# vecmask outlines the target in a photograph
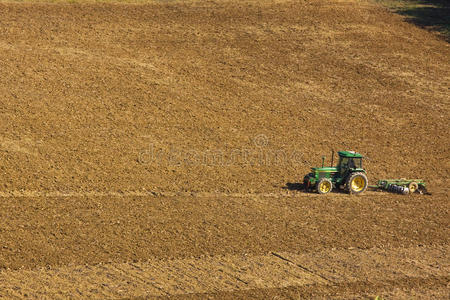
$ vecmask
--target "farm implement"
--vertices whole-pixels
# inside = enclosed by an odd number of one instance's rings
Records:
[[[421,194],[427,193],[425,182],[421,179],[383,179],[378,181],[376,185],[369,185],[366,171],[363,167],[363,156],[357,152],[351,151],[338,151],[339,160],[337,165],[333,167],[334,155],[333,150],[330,168],[324,166],[325,157],[322,157],[322,167],[315,167],[311,168],[312,172],[306,175],[303,180],[303,186],[306,191],[310,191],[314,190],[321,194],[325,194],[329,193],[334,189],[344,190],[352,194],[361,194],[369,188],[376,190],[384,190],[390,192],[402,194],[411,194],[417,192]]]
[[[426,188],[426,183],[421,179],[406,179],[382,179],[378,181],[376,185],[370,185],[369,188],[376,190],[383,190],[395,193],[404,194],[412,194],[416,192],[422,194],[429,194]]]

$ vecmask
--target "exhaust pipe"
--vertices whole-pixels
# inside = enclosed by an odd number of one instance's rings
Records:
[[[332,150],[331,159],[331,166],[329,167],[333,167],[334,161],[334,149]]]

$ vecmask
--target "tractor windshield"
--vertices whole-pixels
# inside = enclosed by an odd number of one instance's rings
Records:
[[[348,158],[346,157],[340,157],[340,158],[339,162],[338,167],[342,169],[342,168],[346,168],[348,164]]]
[[[344,169],[349,169],[362,168],[362,159],[360,158],[354,158],[344,157],[340,157],[339,165],[338,166],[341,170]]]

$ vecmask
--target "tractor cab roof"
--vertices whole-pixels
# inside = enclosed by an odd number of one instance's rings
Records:
[[[363,158],[363,156],[361,154],[354,151],[338,151],[338,155],[341,157],[356,158]]]

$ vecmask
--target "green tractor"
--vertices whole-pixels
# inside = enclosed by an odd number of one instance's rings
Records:
[[[334,154],[333,150],[331,163],[331,167],[324,167],[324,163],[325,157],[322,158],[322,167],[313,167],[312,172],[304,177],[303,186],[306,191],[315,190],[320,194],[326,194],[331,192],[333,188],[344,189],[353,194],[359,194],[364,192],[368,186],[368,181],[367,174],[362,165],[363,156],[360,154],[353,151],[338,151],[339,161],[337,166],[333,166]]]

